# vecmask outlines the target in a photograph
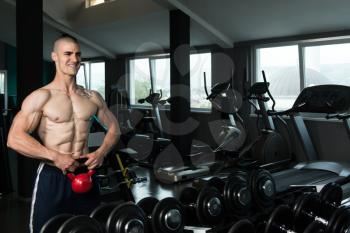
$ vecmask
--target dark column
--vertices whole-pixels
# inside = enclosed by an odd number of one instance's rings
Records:
[[[0,43],[0,70],[2,70],[6,69],[5,53],[5,44],[1,42]]]
[[[172,99],[170,111],[170,118],[173,125],[171,127],[173,131],[178,133],[172,135],[173,142],[176,147],[183,157],[190,153],[191,141],[191,132],[188,132],[188,125],[187,128],[185,122],[190,116],[190,18],[180,10],[174,10],[170,12],[170,61],[171,95]],[[179,136],[178,132],[184,132]]]
[[[16,0],[16,14],[17,32],[16,36],[17,40],[17,102],[20,106],[25,97],[35,90],[42,86],[42,70],[43,65],[42,61],[43,47],[43,32],[42,9],[42,0],[31,1],[23,0]],[[26,198],[31,196],[36,166],[38,161],[19,155],[18,162],[18,194],[22,197]]]

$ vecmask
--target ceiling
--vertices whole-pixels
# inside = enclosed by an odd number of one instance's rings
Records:
[[[101,56],[113,57],[123,54],[128,54],[158,50],[166,50],[169,46],[169,10],[180,9],[191,17],[190,41],[191,45],[202,45],[217,44],[222,47],[228,48],[233,47],[236,42],[243,41],[326,32],[346,30],[350,30],[350,1],[346,0],[331,1],[327,0],[266,0],[262,1],[250,0],[125,0],[116,0],[112,2],[85,9],[85,0],[43,0],[44,34],[44,48],[43,55],[45,59],[49,59],[52,42],[61,32],[71,33],[78,38],[82,45],[83,57],[87,58]],[[16,42],[16,12],[14,0],[0,0],[0,40],[14,46]]]

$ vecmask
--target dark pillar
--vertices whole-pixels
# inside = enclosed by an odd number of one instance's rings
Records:
[[[42,4],[42,0],[31,1],[23,0],[16,0],[16,16],[17,30],[16,29],[17,47],[17,102],[20,106],[25,97],[42,85],[42,70],[43,65],[42,61],[43,47],[43,37]],[[26,198],[31,196],[32,192],[33,183],[36,167],[38,161],[33,160],[23,156],[19,156],[18,161],[18,192],[19,196]]]
[[[5,53],[5,44],[1,42],[0,43],[0,70],[5,70],[6,68]]]
[[[177,132],[184,132],[180,135],[177,133],[172,135],[173,143],[184,158],[190,153],[191,141],[191,132],[188,132],[188,125],[187,128],[185,122],[190,116],[190,18],[180,10],[170,11],[170,67],[171,89],[171,95],[172,99],[170,111],[170,118],[173,125],[171,128]],[[189,161],[185,161],[185,163]]]

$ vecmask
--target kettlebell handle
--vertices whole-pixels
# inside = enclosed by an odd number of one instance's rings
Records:
[[[95,170],[89,170],[87,174],[91,177],[94,173],[95,175]]]
[[[73,173],[67,173],[67,178],[68,176],[69,180],[73,181],[75,178],[75,174]]]

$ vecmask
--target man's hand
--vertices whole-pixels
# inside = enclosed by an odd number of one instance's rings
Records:
[[[63,173],[66,173],[67,171],[74,172],[75,170],[79,165],[79,164],[76,160],[72,158],[72,154],[68,154],[56,153],[55,154],[53,161],[54,165],[61,170],[62,170]]]
[[[86,160],[85,164],[89,170],[93,169],[102,165],[104,158],[103,154],[101,154],[96,151],[94,151],[94,152],[83,155],[82,155],[78,158],[87,158],[87,162]]]

